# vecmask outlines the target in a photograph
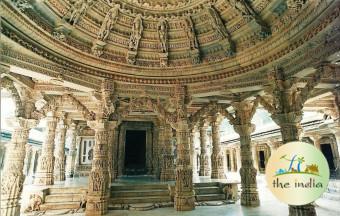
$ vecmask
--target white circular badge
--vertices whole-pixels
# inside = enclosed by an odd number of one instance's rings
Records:
[[[323,154],[316,148],[312,145],[307,143],[297,141],[295,142],[291,142],[283,145],[273,152],[267,163],[266,172],[266,178],[268,186],[272,193],[281,201],[291,205],[302,205],[310,203],[319,198],[326,189],[329,181],[329,168],[328,163]]]

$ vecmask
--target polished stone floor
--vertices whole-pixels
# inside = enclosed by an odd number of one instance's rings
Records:
[[[288,215],[288,209],[287,205],[280,202],[275,198],[267,188],[264,176],[260,175],[258,178],[258,185],[261,204],[259,207],[244,207],[240,205],[239,200],[236,204],[232,204],[220,206],[197,206],[195,211],[182,212],[178,212],[171,208],[165,208],[155,209],[148,211],[142,211],[120,210],[110,211],[107,215],[118,216],[228,216],[226,215],[235,216],[284,216]],[[318,216],[336,216],[340,215],[340,203],[337,201],[333,201],[322,199],[316,200],[316,209]],[[138,179],[126,177],[118,180],[113,184],[126,184],[147,183],[158,182],[147,177],[143,178],[138,178]],[[75,186],[82,186],[86,187],[87,183],[87,178],[78,178],[74,179],[70,179],[64,182],[56,183],[55,187],[66,186],[70,187]],[[46,215],[84,215],[84,213],[67,214],[66,211],[58,210],[60,211],[54,211],[46,212]],[[228,176],[228,181],[240,181],[238,173],[230,173]],[[28,194],[30,190],[36,189],[36,187],[26,185],[24,189],[23,195]],[[200,178],[195,181],[204,182],[208,182],[212,179],[206,178]]]

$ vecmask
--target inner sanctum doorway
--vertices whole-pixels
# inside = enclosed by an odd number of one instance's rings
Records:
[[[126,175],[139,175],[146,174],[146,131],[144,130],[127,130],[126,132],[125,143],[125,159],[124,164],[125,168],[124,173]]]

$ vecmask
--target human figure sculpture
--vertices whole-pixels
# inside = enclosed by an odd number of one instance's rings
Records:
[[[182,26],[185,32],[189,43],[190,49],[198,49],[198,44],[197,39],[195,35],[195,32],[192,20],[190,16],[186,16],[188,17],[185,17],[182,23]]]
[[[229,33],[228,33],[226,28],[222,20],[218,14],[217,13],[215,9],[211,6],[210,5],[207,9],[210,16],[209,23],[212,27],[218,34],[222,39],[229,38]]]
[[[97,39],[103,41],[105,41],[109,35],[110,32],[112,28],[117,21],[119,13],[120,5],[118,4],[116,4],[109,10],[104,19],[98,34]]]
[[[139,42],[142,36],[143,26],[142,21],[142,17],[139,13],[134,20],[133,22],[131,36],[130,34],[129,45],[129,50],[136,51],[137,51],[139,43]]]
[[[73,26],[74,25],[79,21],[80,17],[84,15],[89,7],[93,5],[93,3],[97,0],[74,0],[76,1],[71,1],[72,6],[71,7],[71,14],[69,20],[70,24],[71,22]]]
[[[42,199],[39,195],[35,194],[34,194],[30,196],[29,205],[27,209],[24,211],[27,212],[40,211],[40,206],[42,203]]]
[[[157,28],[159,38],[161,47],[160,51],[163,53],[167,53],[168,51],[168,24],[166,20],[165,19],[161,19],[158,23]]]
[[[256,13],[250,5],[244,0],[229,0],[230,4],[237,10],[241,13],[242,16],[248,19],[255,19],[256,17]]]

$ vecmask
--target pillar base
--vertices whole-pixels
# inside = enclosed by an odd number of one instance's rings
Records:
[[[259,196],[257,191],[252,192],[248,191],[250,192],[245,191],[243,192],[242,190],[241,195],[241,205],[244,206],[248,206],[255,207],[260,205],[260,203]]]
[[[215,170],[213,168],[211,175],[211,179],[225,179],[224,173],[223,170],[219,169]]]
[[[174,199],[174,206],[177,212],[178,211],[190,211],[195,209],[195,199],[193,195],[176,195]]]
[[[3,216],[15,216],[20,215],[20,204],[18,203],[18,199],[9,199],[11,198],[5,199],[7,198],[2,197],[1,202],[1,210],[0,215]]]
[[[61,176],[54,176],[54,180],[57,181],[65,181],[65,175]]]
[[[311,216],[315,216],[317,215],[315,210],[315,206],[312,204],[308,204],[304,205],[298,206],[289,205],[289,216],[302,216],[306,215]]]
[[[108,201],[109,197],[107,196],[101,197],[103,196],[92,196],[88,195],[87,198],[86,210],[85,211],[85,216],[99,216],[104,215],[107,213],[108,205]]]

